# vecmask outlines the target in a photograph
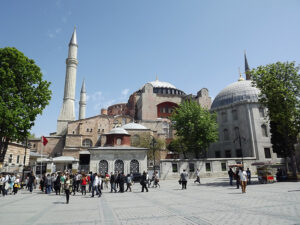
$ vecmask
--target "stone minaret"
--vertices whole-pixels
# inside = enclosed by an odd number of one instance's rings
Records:
[[[86,92],[85,83],[84,79],[82,84],[80,96],[79,109],[79,119],[85,119],[86,107]]]
[[[76,79],[77,63],[78,65],[77,56],[77,49],[78,49],[76,33],[76,29],[74,27],[74,33],[73,31],[72,37],[69,44],[68,58],[66,60],[66,72],[63,103],[57,122],[57,135],[62,135],[66,134],[67,130],[67,125],[69,121],[74,121],[75,119],[75,95]]]
[[[246,54],[246,50],[244,53],[245,64],[245,68],[246,80],[250,80],[251,78],[250,69],[248,64]]]

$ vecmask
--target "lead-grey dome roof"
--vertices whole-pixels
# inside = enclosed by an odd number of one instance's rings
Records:
[[[117,128],[113,128],[108,134],[124,134],[128,135],[128,132],[124,129],[120,127],[115,127]]]
[[[212,104],[211,108],[212,110],[221,107],[229,105],[235,103],[243,101],[256,102],[258,102],[258,96],[260,92],[258,88],[252,86],[252,84],[251,80],[241,80],[227,86],[217,95]]]
[[[126,130],[146,130],[149,129],[144,126],[140,124],[136,123],[129,123],[122,126],[122,128]]]

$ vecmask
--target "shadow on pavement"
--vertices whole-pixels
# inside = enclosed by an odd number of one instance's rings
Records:
[[[67,204],[64,202],[53,202],[53,204]]]

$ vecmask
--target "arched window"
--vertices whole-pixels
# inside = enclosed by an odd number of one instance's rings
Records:
[[[227,140],[225,141],[229,140],[229,133],[227,129],[224,129],[223,134],[224,132],[224,140]]]
[[[133,146],[137,146],[140,145],[140,136],[136,134],[132,137],[131,141],[131,145]]]
[[[99,163],[99,172],[101,175],[105,175],[103,174],[108,173],[108,162],[105,160],[101,160]]]
[[[268,137],[268,135],[267,128],[265,124],[263,124],[262,126],[261,124],[262,136],[267,137]]]
[[[120,172],[118,173],[124,172],[124,162],[121,160],[116,160],[115,163],[114,169],[115,173]]]
[[[130,173],[139,173],[139,163],[136,159],[132,159],[134,160],[131,160],[130,165]]]
[[[89,139],[84,139],[82,143],[82,147],[92,147],[93,145],[92,141]]]

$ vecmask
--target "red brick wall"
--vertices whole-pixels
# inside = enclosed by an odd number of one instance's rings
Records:
[[[171,102],[164,102],[157,105],[157,117],[160,118],[165,118],[169,117],[172,113],[171,111],[175,109],[175,108],[179,106],[175,103]]]

